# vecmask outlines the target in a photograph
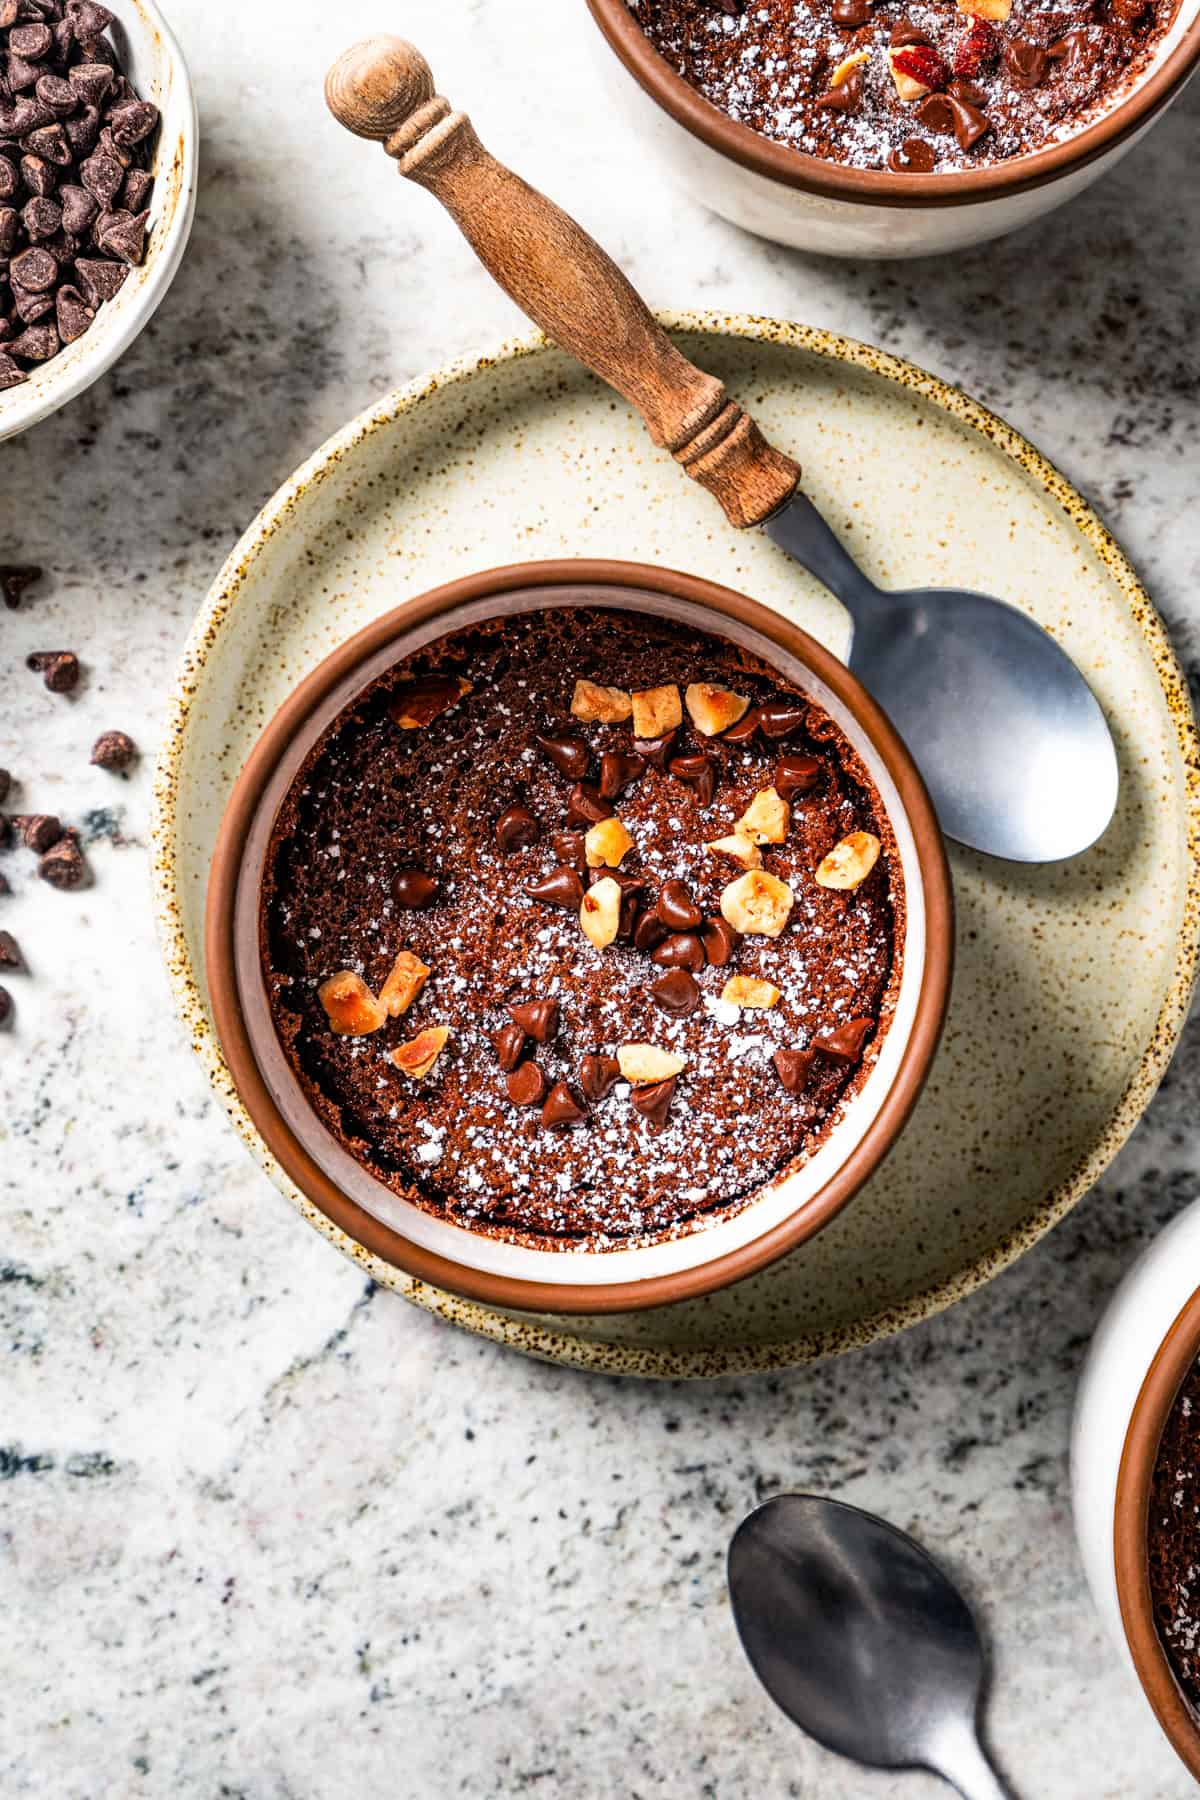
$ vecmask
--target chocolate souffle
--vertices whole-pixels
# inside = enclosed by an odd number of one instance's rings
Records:
[[[841,0],[631,0],[632,11],[656,49],[689,84],[730,117],[768,138],[809,155],[862,169],[921,174],[976,167],[1047,148],[1093,120],[1144,69],[1175,12],[1176,0],[1067,0],[1048,6],[1009,0]]]
[[[324,1124],[362,1165],[399,1195],[455,1222],[517,1241],[604,1249],[683,1232],[747,1203],[769,1179],[799,1165],[823,1142],[876,1059],[897,990],[905,897],[891,830],[864,766],[829,716],[733,642],[632,612],[586,607],[536,611],[453,633],[397,665],[345,710],[311,751],[275,821],[261,905],[261,953],[276,1029],[298,1079]]]
[[[1148,1513],[1148,1549],[1150,1581],[1159,1636],[1182,1692],[1200,1721],[1200,1367],[1196,1365],[1186,1379],[1172,1407],[1158,1451]]]

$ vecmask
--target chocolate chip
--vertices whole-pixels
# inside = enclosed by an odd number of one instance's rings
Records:
[[[44,651],[30,653],[26,658],[26,666],[32,671],[42,673],[44,684],[50,691],[58,693],[70,692],[77,686],[80,674],[80,667],[75,653],[68,651]]]
[[[8,40],[9,53],[27,61],[41,60],[49,54],[53,44],[52,32],[45,24],[40,23],[17,25],[11,30]]]
[[[19,185],[19,179],[17,171],[11,161],[4,157],[0,157],[0,199],[9,199],[16,193]]]
[[[525,1061],[507,1075],[506,1086],[509,1098],[516,1106],[527,1107],[537,1105],[542,1101],[547,1089],[547,1080],[541,1068],[534,1061]]]
[[[682,967],[675,967],[650,985],[649,993],[655,1004],[672,1016],[681,1017],[690,1015],[700,1003],[701,991],[692,974]]]
[[[695,903],[685,883],[677,878],[666,881],[660,892],[655,905],[656,916],[670,932],[688,932],[698,927],[702,919],[701,910]]]
[[[506,1072],[512,1072],[520,1062],[526,1046],[526,1034],[520,1026],[513,1022],[501,1028],[492,1041],[501,1069]]]
[[[822,764],[817,758],[801,754],[786,754],[779,759],[774,772],[773,785],[781,797],[790,803],[795,797],[812,791],[819,783],[822,773]]]
[[[591,1104],[597,1104],[607,1096],[620,1077],[620,1068],[616,1058],[603,1054],[589,1054],[582,1057],[579,1074],[579,1083],[585,1097]]]
[[[547,1128],[569,1126],[580,1122],[587,1117],[586,1107],[578,1100],[564,1081],[558,1081],[551,1089],[544,1102],[541,1118],[542,1125]]]
[[[52,291],[40,292],[36,293],[24,287],[13,278],[10,284],[17,316],[25,325],[31,325],[54,310],[54,297]],[[12,350],[18,339],[14,338],[9,340],[8,349]],[[22,339],[27,334],[21,334]]]
[[[1005,71],[1014,85],[1022,90],[1031,90],[1040,85],[1045,78],[1050,66],[1050,60],[1043,49],[1031,42],[1021,39],[1012,39],[1006,44],[1003,54],[1003,64]],[[1143,0],[1133,0],[1140,8]]]
[[[927,34],[906,17],[894,23],[889,34],[889,44],[895,47],[910,45],[928,45],[930,40]]]
[[[0,805],[6,800],[10,791],[12,780],[10,773],[6,768],[0,767]],[[2,834],[0,834],[0,841],[2,841]]]
[[[566,865],[560,865],[541,880],[525,884],[524,892],[527,896],[538,901],[576,911],[582,904],[584,893],[583,882],[577,870]]]
[[[759,722],[763,735],[773,742],[791,735],[805,725],[808,717],[807,706],[780,701],[768,703],[759,709]]]
[[[68,79],[84,104],[95,107],[99,105],[107,95],[113,83],[113,70],[104,63],[82,63],[68,69]]]
[[[645,771],[645,763],[639,756],[618,752],[608,752],[601,757],[598,789],[602,798],[610,800],[617,798],[631,783],[641,778]]]
[[[0,257],[5,257],[10,254],[16,242],[19,219],[17,211],[10,207],[0,207]]]
[[[639,951],[648,954],[664,942],[669,934],[667,929],[657,917],[653,908],[641,913],[635,924],[632,935],[633,946]]]
[[[675,934],[666,938],[652,953],[651,960],[659,966],[671,968],[683,968],[697,974],[705,965],[706,957],[700,937],[692,932]]]
[[[555,1037],[559,1024],[559,1006],[557,1001],[550,997],[531,1002],[509,1005],[508,1010],[513,1021],[538,1044],[546,1044]]]
[[[95,741],[89,762],[106,770],[117,772],[127,769],[137,755],[136,745],[126,733],[119,731],[106,731]]]
[[[89,231],[99,211],[98,202],[84,188],[73,184],[66,184],[59,191],[64,230],[81,237]]]
[[[870,22],[872,15],[870,0],[833,0],[831,16],[834,24],[842,28],[855,29]]]
[[[639,739],[634,741],[634,752],[651,766],[665,771],[671,750],[678,734],[674,730],[662,736],[654,739]]]
[[[95,0],[66,0],[64,11],[72,26],[76,38],[83,44],[99,38],[114,22],[114,14]]]
[[[582,740],[568,735],[554,736],[537,735],[535,741],[543,753],[559,772],[572,781],[581,782],[587,774],[591,759],[589,748]]]
[[[431,906],[438,897],[440,890],[440,881],[421,870],[410,869],[398,872],[392,884],[392,895],[396,905],[405,909],[422,910]]]
[[[890,153],[887,166],[894,172],[909,173],[931,173],[936,165],[936,155],[932,147],[925,140],[910,137]]]
[[[157,107],[147,101],[133,100],[113,110],[110,121],[113,138],[118,145],[127,149],[139,143],[151,134],[158,122],[159,115]]]
[[[916,117],[925,128],[939,135],[952,135],[955,127],[955,116],[950,98],[944,94],[936,93],[929,95],[919,103],[916,109]]]
[[[22,370],[8,353],[0,350],[0,392],[20,384],[27,379],[26,372]]]
[[[500,850],[507,854],[530,847],[538,838],[541,826],[535,815],[527,808],[521,805],[512,805],[498,819],[495,830],[496,841]]]
[[[587,874],[586,847],[585,834],[581,832],[561,832],[553,835],[551,839],[551,847],[559,862],[578,870],[581,878]]]
[[[817,97],[814,104],[818,107],[846,114],[857,111],[862,97],[863,87],[861,69],[855,66],[842,81]]]
[[[657,1083],[633,1089],[631,1096],[633,1106],[647,1121],[655,1132],[661,1132],[666,1125],[678,1078],[673,1076]]]
[[[37,100],[57,116],[64,118],[75,112],[81,104],[79,93],[65,77],[53,74],[45,74],[38,79],[35,89]]]
[[[983,89],[970,80],[960,78],[951,82],[947,90],[948,94],[969,104],[978,106],[983,104],[987,97]]]
[[[58,268],[54,258],[45,248],[31,247],[12,259],[10,266],[10,275],[31,292],[40,293],[52,287],[57,277]]]
[[[68,833],[42,855],[38,865],[38,875],[53,886],[62,889],[72,889],[82,884],[86,875],[86,867],[76,836],[72,833]]]
[[[148,218],[147,212],[135,215],[123,209],[102,212],[94,228],[97,246],[129,265],[135,265],[142,262]]]
[[[671,759],[669,769],[672,776],[695,789],[701,806],[707,807],[712,801],[716,786],[716,769],[712,758],[702,753]]]
[[[0,565],[0,590],[3,594],[5,605],[10,609],[18,608],[26,589],[40,580],[43,572],[39,566],[29,565]]]
[[[0,967],[19,968],[23,967],[23,959],[16,940],[8,931],[0,930]]]
[[[32,361],[45,361],[52,357],[60,347],[56,327],[52,324],[34,324],[9,342],[8,349],[15,356],[20,356]]]
[[[63,828],[59,819],[53,815],[14,815],[12,822],[20,832],[25,846],[41,855],[59,842],[63,835]]]
[[[90,304],[97,306],[116,295],[127,277],[129,268],[122,264],[91,259],[77,258],[75,264],[76,276]]]
[[[13,1003],[11,995],[6,988],[0,985],[0,1026],[6,1026],[11,1018],[13,1011]]]
[[[121,196],[123,204],[128,211],[139,213],[145,209],[154,183],[154,177],[149,171],[134,167],[128,170]]]
[[[832,1031],[819,1034],[813,1039],[813,1047],[836,1062],[852,1064],[860,1059],[866,1038],[874,1028],[874,1021],[869,1018],[858,1018],[846,1022]]]
[[[614,809],[611,802],[602,797],[597,788],[578,781],[571,791],[568,802],[567,821],[570,826],[594,824],[607,817],[612,816]]]
[[[698,934],[709,966],[725,967],[731,959],[742,936],[722,917],[708,917],[701,923]]]
[[[786,1092],[793,1095],[801,1093],[806,1086],[815,1058],[815,1050],[782,1049],[774,1053],[772,1060],[780,1081]]]
[[[97,148],[80,166],[79,172],[82,184],[102,206],[107,207],[116,199],[124,182],[125,170],[120,161]]]
[[[89,307],[79,289],[72,284],[66,284],[59,288],[55,296],[56,323],[60,341],[65,344],[76,341],[88,330],[95,316],[93,308]]]
[[[60,229],[62,222],[62,208],[55,200],[35,196],[28,201],[21,212],[21,220],[27,234],[31,239],[39,240],[53,237]]]
[[[749,742],[757,735],[759,723],[759,714],[757,708],[751,708],[742,718],[722,734],[722,743],[744,744]]]
[[[991,129],[991,122],[980,109],[964,101],[951,97],[950,102],[954,117],[954,134],[960,149],[964,151],[971,149],[977,141]]]

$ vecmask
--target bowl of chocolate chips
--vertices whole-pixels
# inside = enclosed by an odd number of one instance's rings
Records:
[[[154,0],[123,0],[117,13],[93,0],[0,0],[0,440],[15,435],[70,401],[113,364],[141,331],[169,287],[185,249],[194,210],[197,143],[196,107],[183,58]]]
[[[403,604],[329,655],[270,722],[240,777],[221,827],[208,893],[206,963],[214,1019],[239,1096],[270,1154],[323,1217],[369,1250],[437,1287],[512,1309],[596,1314],[691,1298],[762,1268],[830,1223],[885,1156],[909,1117],[934,1055],[948,997],[953,945],[952,901],[941,835],[919,775],[886,718],[846,669],[795,625],[746,598],[694,577],[621,563],[564,561],[486,572]]]
[[[891,258],[934,254],[988,240],[1030,222],[1090,185],[1127,150],[1179,93],[1200,60],[1200,0],[850,0],[588,0],[602,77],[646,147],[694,197],[734,223],[781,243],[828,254]]]

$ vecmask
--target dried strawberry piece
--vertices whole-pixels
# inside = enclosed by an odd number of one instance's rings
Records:
[[[1000,42],[994,27],[985,19],[974,17],[956,45],[953,57],[953,68],[955,75],[967,79],[972,79],[993,62],[999,54]]]
[[[891,50],[892,67],[930,92],[945,88],[950,77],[950,71],[940,55],[932,46],[913,44]]]

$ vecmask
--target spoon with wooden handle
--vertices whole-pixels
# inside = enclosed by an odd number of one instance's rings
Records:
[[[775,542],[837,595],[854,621],[848,665],[884,707],[919,763],[946,834],[973,848],[1022,862],[1056,861],[1079,853],[1100,837],[1115,809],[1118,785],[1116,756],[1104,715],[1081,674],[1052,638],[1016,608],[980,592],[935,588],[886,592],[867,580],[799,486],[799,464],[771,446],[720,382],[685,359],[610,258],[575,221],[499,162],[481,144],[468,118],[436,93],[429,65],[414,47],[398,37],[378,36],[354,45],[330,69],[324,89],[329,109],[350,132],[382,143],[402,174],[432,192],[447,209],[489,272],[537,326],[632,403],[652,434],[717,501],[737,528],[762,525]]]

